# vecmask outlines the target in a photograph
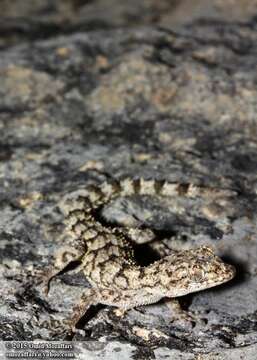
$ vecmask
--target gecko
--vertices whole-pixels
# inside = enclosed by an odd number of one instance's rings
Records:
[[[74,307],[72,315],[69,320],[70,329],[75,332],[77,323],[92,305],[103,304],[126,310],[139,306],[158,302],[162,298],[174,298],[213,287],[231,280],[235,275],[235,269],[233,265],[227,264],[215,254],[212,247],[205,245],[195,248],[184,250],[175,250],[168,255],[146,266],[141,266],[136,262],[131,241],[121,227],[112,227],[100,222],[96,214],[104,206],[119,197],[129,197],[134,195],[147,196],[169,197],[173,202],[177,199],[184,199],[188,201],[195,201],[200,199],[202,203],[203,213],[207,214],[205,203],[209,204],[209,212],[226,204],[226,200],[236,195],[234,190],[222,189],[163,181],[128,178],[120,181],[105,182],[98,186],[92,185],[74,191],[63,198],[60,207],[65,217],[65,232],[66,236],[65,245],[59,249],[55,257],[53,266],[48,269],[45,281],[45,289],[48,294],[51,280],[68,266],[71,262],[78,261],[83,272],[91,287],[85,289],[78,304]],[[214,211],[214,218],[220,212]]]

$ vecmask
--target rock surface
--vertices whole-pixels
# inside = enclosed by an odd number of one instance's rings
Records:
[[[56,328],[53,323],[67,317],[86,283],[82,275],[66,272],[54,281],[48,297],[42,295],[35,284],[35,275],[47,266],[53,253],[60,245],[59,235],[62,229],[62,217],[57,204],[67,192],[90,183],[99,183],[107,178],[138,177],[154,178],[231,188],[238,192],[237,199],[226,209],[232,231],[223,234],[213,227],[203,227],[199,232],[190,226],[184,239],[177,237],[183,229],[173,227],[172,212],[151,200],[128,199],[126,204],[120,199],[104,210],[105,221],[114,221],[122,225],[123,219],[133,215],[153,229],[158,228],[158,241],[173,247],[192,247],[201,244],[211,244],[218,254],[237,268],[237,277],[229,283],[217,288],[182,298],[181,305],[198,318],[194,326],[171,322],[169,310],[165,302],[132,310],[122,317],[109,308],[94,309],[91,318],[81,324],[86,334],[75,334],[74,340],[83,341],[80,346],[89,359],[193,359],[198,355],[205,359],[254,359],[257,349],[257,201],[257,136],[257,93],[256,82],[257,24],[253,19],[247,23],[229,22],[197,22],[178,31],[148,27],[134,28],[136,22],[123,29],[116,29],[123,24],[122,16],[116,16],[122,23],[112,23],[112,28],[99,26],[97,31],[84,32],[80,26],[65,34],[61,24],[57,36],[37,40],[37,33],[29,35],[31,23],[21,36],[9,23],[6,40],[2,42],[0,58],[0,201],[1,210],[0,225],[0,336],[2,340],[70,340],[69,335],[61,328]],[[103,1],[92,2],[92,19]],[[153,213],[150,221],[142,218],[144,208]],[[143,257],[146,249],[143,245],[138,251],[138,256]],[[23,26],[25,22],[15,20],[16,26]],[[35,26],[41,26],[33,12]],[[10,18],[12,7],[8,7],[6,13]],[[47,20],[56,24],[56,16]]]

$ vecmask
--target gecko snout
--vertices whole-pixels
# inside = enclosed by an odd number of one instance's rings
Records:
[[[235,274],[236,274],[236,270],[234,266],[230,264],[224,263],[224,267],[223,271],[224,279],[228,280],[227,281],[233,278],[234,278]]]
[[[209,287],[215,286],[226,282],[230,280],[235,276],[236,272],[235,267],[232,265],[223,262],[219,257],[215,256],[205,268],[205,273],[204,278],[205,276],[205,280],[209,285]]]

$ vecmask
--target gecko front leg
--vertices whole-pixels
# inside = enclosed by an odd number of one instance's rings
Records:
[[[69,264],[76,261],[80,261],[83,256],[85,252],[85,248],[81,246],[79,247],[77,243],[76,244],[76,248],[73,246],[63,246],[55,256],[54,263],[49,268],[44,271],[41,277],[41,281],[43,284],[43,291],[45,295],[47,295],[49,291],[50,285],[51,280],[56,276],[62,272]]]
[[[171,317],[171,322],[185,323],[190,325],[190,328],[196,321],[196,320],[194,316],[189,312],[185,310],[183,310],[177,298],[170,298],[165,300],[165,304],[169,309]]]
[[[92,288],[88,288],[83,293],[78,304],[74,306],[72,313],[72,315],[68,322],[70,328],[72,332],[76,332],[76,326],[80,319],[85,315],[89,308],[93,305],[97,305],[99,302],[99,296],[97,292],[97,291]]]
[[[115,312],[117,316],[122,316],[131,308],[140,303],[141,302],[137,299],[135,304],[132,302],[135,301],[134,296],[125,292],[120,291],[117,289],[114,290],[105,288],[101,289],[88,288],[82,295],[78,304],[74,306],[71,317],[68,321],[69,327],[72,332],[77,332],[76,326],[79,321],[86,313],[89,310],[90,306],[99,304],[108,305],[116,307]]]

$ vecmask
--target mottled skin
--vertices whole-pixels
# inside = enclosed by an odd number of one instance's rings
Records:
[[[99,303],[126,309],[159,301],[163,297],[174,298],[221,284],[233,278],[235,271],[234,267],[225,263],[218,257],[214,253],[210,247],[204,246],[194,249],[182,251],[175,251],[170,255],[146,267],[140,267],[135,262],[132,248],[129,241],[124,234],[123,228],[113,228],[102,225],[95,217],[95,210],[119,196],[129,196],[134,194],[145,195],[156,195],[162,197],[198,199],[212,206],[217,199],[224,200],[235,195],[233,191],[182,184],[175,184],[159,181],[127,180],[110,184],[105,183],[98,187],[93,186],[75,192],[66,197],[61,205],[62,210],[66,216],[66,244],[57,255],[54,266],[48,274],[47,286],[51,279],[67,266],[71,261],[80,260],[82,269],[91,286],[82,296],[80,303],[74,309],[74,314],[71,320],[72,329],[91,305]]]

